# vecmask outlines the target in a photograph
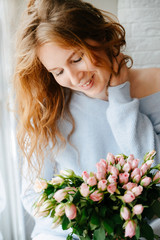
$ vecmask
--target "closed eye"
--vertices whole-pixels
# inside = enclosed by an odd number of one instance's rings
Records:
[[[62,74],[64,70],[62,70],[59,72],[54,74],[57,76],[58,76]]]
[[[81,61],[82,59],[84,54],[82,52],[81,55],[78,59],[72,60],[73,63],[76,63]]]

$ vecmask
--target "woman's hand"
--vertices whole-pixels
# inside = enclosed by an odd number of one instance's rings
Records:
[[[111,80],[110,78],[109,86],[116,86],[121,84],[127,81],[129,81],[129,70],[126,65],[125,60],[123,60],[124,56],[121,52],[118,57],[113,59],[113,71],[116,73],[112,73]],[[121,67],[119,71],[119,69],[120,65]]]

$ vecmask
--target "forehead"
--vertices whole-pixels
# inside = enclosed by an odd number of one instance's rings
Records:
[[[37,53],[38,57],[44,66],[48,69],[55,68],[60,66],[64,64],[65,64],[66,60],[78,49],[69,47],[63,47],[55,43],[46,43],[46,44],[39,46],[38,49]]]

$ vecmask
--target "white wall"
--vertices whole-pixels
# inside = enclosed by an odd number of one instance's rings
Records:
[[[160,67],[160,0],[118,0],[118,17],[121,24],[125,27],[127,35],[127,53],[133,57],[134,63],[134,67],[156,67]]]
[[[116,15],[117,15],[117,1],[119,0],[88,0],[86,1],[92,4],[96,7],[110,12]]]

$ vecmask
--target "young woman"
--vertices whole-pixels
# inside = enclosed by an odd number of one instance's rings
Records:
[[[73,169],[78,175],[84,170],[95,171],[95,163],[101,158],[105,158],[108,152],[115,154],[122,153],[128,155],[132,153],[138,158],[142,159],[145,153],[153,149],[157,151],[156,164],[160,158],[160,76],[160,69],[145,69],[137,70],[129,68],[125,65],[132,59],[128,56],[123,55],[121,51],[125,44],[125,32],[122,26],[110,17],[110,14],[99,10],[88,3],[78,0],[31,0],[25,12],[17,36],[17,56],[14,79],[18,117],[18,138],[20,146],[25,156],[22,189],[22,200],[27,211],[32,215],[32,206],[37,197],[33,189],[34,180],[36,176],[48,179],[52,178],[55,172],[61,169]],[[66,239],[67,233],[58,228],[54,230],[51,229],[52,219],[48,218],[35,219],[35,227],[32,235],[32,239]]]

